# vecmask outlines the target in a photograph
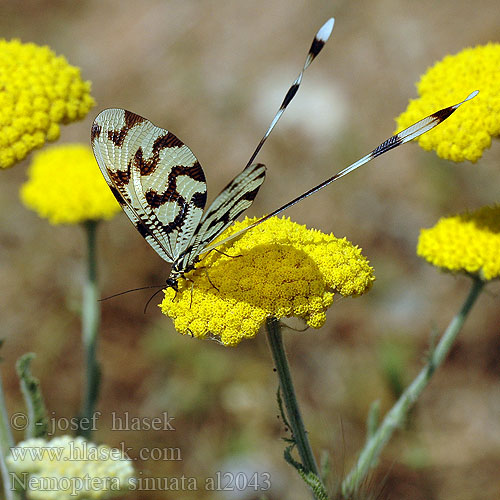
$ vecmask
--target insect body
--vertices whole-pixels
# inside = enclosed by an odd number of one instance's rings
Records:
[[[211,244],[233,221],[251,205],[265,179],[266,167],[259,163],[252,163],[271,132],[298,90],[301,83],[304,72],[321,50],[332,32],[334,22],[333,18],[325,23],[316,34],[308,53],[302,70],[287,92],[279,109],[243,171],[227,185],[205,212],[206,196],[205,176],[200,164],[189,148],[171,132],[156,126],[148,120],[132,112],[121,109],[106,109],[97,116],[91,129],[91,140],[94,154],[104,177],[114,195],[131,221],[146,240],[163,259],[172,264],[171,273],[165,284],[177,290],[179,278],[192,269],[199,260],[200,255],[240,236],[245,232],[302,200],[382,154],[425,133],[446,119],[460,106],[477,95],[477,91],[473,92],[463,101],[434,113],[388,139],[361,159],[252,224],[221,241]]]
[[[288,91],[271,124],[242,172],[227,185],[204,213],[206,194],[205,176],[200,164],[189,148],[172,133],[156,126],[146,119],[134,113],[121,109],[106,109],[97,116],[91,129],[91,139],[93,151],[102,173],[114,195],[131,221],[146,240],[163,259],[173,265],[166,285],[177,289],[178,279],[192,269],[207,246],[245,210],[251,205],[265,179],[265,165],[252,163],[269,135],[300,86],[304,72],[319,53],[332,32],[334,22],[333,18],[325,23],[316,35],[312,43],[302,70]]]

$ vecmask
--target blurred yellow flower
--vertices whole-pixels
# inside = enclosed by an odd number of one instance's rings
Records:
[[[294,316],[302,318],[313,328],[320,328],[326,320],[325,312],[333,302],[335,291],[346,297],[361,295],[370,288],[374,280],[373,270],[359,248],[347,241],[295,223],[286,218],[273,217],[245,234],[239,239],[220,249],[228,256],[214,251],[203,258],[196,269],[186,274],[186,279],[179,282],[180,287],[177,293],[171,288],[165,290],[165,298],[160,306],[163,313],[173,318],[177,332],[201,338],[216,337],[226,346],[236,346],[242,339],[254,337],[267,317],[281,318]],[[218,238],[223,239],[255,221],[257,219],[246,219],[231,226]]]
[[[47,141],[55,141],[60,135],[60,123],[66,124],[83,118],[94,104],[94,100],[90,95],[90,82],[81,80],[79,68],[69,65],[65,58],[57,55],[46,46],[41,47],[31,43],[24,44],[17,40],[0,40],[0,168],[6,168],[25,158],[30,151],[41,146]]]
[[[475,211],[448,217],[441,218],[433,228],[421,230],[417,250],[418,255],[437,267],[453,272],[462,272],[476,275],[485,281],[500,277],[500,206],[486,206]]]
[[[111,448],[105,445],[97,445],[80,437],[60,436],[49,441],[39,438],[29,439],[20,443],[12,449],[6,460],[8,469],[17,474],[18,480],[14,484],[23,486],[27,483],[27,497],[32,500],[106,499],[119,495],[123,495],[126,490],[133,489],[134,481],[133,477],[134,473],[131,460],[120,450]]]
[[[28,172],[29,179],[21,186],[20,195],[23,203],[53,224],[74,224],[90,220],[109,219],[120,211],[120,207],[111,192],[102,176],[89,146],[77,144],[67,144],[50,147],[36,154]]]
[[[480,93],[473,101],[464,106],[444,123],[418,138],[419,145],[426,150],[435,150],[440,157],[458,162],[467,160],[475,163],[482,155],[483,151],[491,145],[491,138],[500,135],[500,43],[491,43],[466,49],[455,55],[449,55],[429,69],[417,85],[418,92],[421,97],[415,100],[411,100],[406,111],[397,118],[398,132],[423,117],[439,109],[461,100],[476,88]]]

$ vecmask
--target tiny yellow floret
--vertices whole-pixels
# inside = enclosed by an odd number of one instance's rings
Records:
[[[475,275],[484,280],[491,280],[500,277],[500,206],[486,206],[475,211],[442,218],[438,222],[433,228],[421,230],[417,250],[417,254],[435,266],[451,272],[461,272],[471,275]]]
[[[0,40],[0,168],[10,167],[27,156],[33,149],[41,147],[46,141],[55,141],[60,135],[60,124],[66,124],[84,118],[94,104],[94,100],[90,95],[90,82],[81,80],[79,68],[70,65],[63,56],[58,56],[46,46],[38,46],[32,43],[22,43],[18,40]]]
[[[476,162],[482,155],[484,150],[490,147],[492,137],[500,136],[500,43],[490,43],[489,44],[465,49],[455,55],[449,55],[429,69],[421,78],[417,88],[420,98],[410,101],[407,110],[396,119],[399,132],[425,116],[443,108],[459,102],[474,90],[480,90],[479,95],[458,110],[442,124],[418,138],[419,146],[426,150],[433,150],[442,158],[458,162],[466,160]]]
[[[103,500],[124,494],[126,491],[134,488],[134,472],[131,461],[121,450],[102,445],[97,445],[80,437],[61,436],[48,441],[41,438],[29,439],[20,443],[12,449],[6,460],[9,471],[17,475],[17,480],[13,480],[14,484],[21,485],[26,491],[29,500],[82,500],[95,499]]]
[[[373,270],[359,248],[347,241],[295,223],[286,218],[273,217],[245,233],[242,237],[218,248],[227,255],[214,251],[205,255],[194,271],[186,274],[186,279],[179,281],[179,292],[169,288],[165,290],[165,298],[160,305],[162,312],[173,319],[176,330],[182,334],[202,338],[208,337],[217,339],[226,346],[235,346],[245,338],[253,338],[268,317],[280,318],[293,316],[303,318],[310,327],[319,328],[326,322],[325,310],[333,303],[334,292],[346,296],[359,296],[370,288],[374,280]],[[257,219],[246,219],[231,226],[218,238],[223,239],[253,222]]]
[[[28,172],[29,179],[21,186],[20,195],[23,203],[42,217],[48,219],[51,224],[74,224],[91,220],[109,219],[120,211],[120,206],[113,196],[98,167],[92,151],[89,146],[78,144],[68,144],[52,146],[37,153],[34,157]]]

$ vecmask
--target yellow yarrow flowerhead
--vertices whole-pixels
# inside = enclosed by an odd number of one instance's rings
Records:
[[[107,499],[122,494],[126,491],[134,488],[134,472],[131,461],[121,450],[102,445],[97,445],[80,437],[63,436],[54,438],[50,441],[40,438],[29,439],[20,443],[12,449],[6,460],[8,469],[19,477],[16,485],[27,485],[27,497],[31,500]]]
[[[449,55],[429,69],[417,85],[419,99],[411,100],[406,111],[397,118],[398,132],[423,117],[449,105],[460,101],[477,88],[480,92],[478,96],[436,128],[422,135],[418,140],[420,146],[426,150],[435,150],[439,157],[457,162],[468,160],[475,163],[482,155],[483,151],[491,145],[491,138],[500,135],[500,43],[490,43],[488,45],[465,49],[455,55]]]
[[[326,320],[325,312],[332,303],[336,292],[344,296],[359,296],[370,288],[374,280],[373,270],[359,248],[347,241],[295,223],[286,218],[273,217],[244,234],[241,238],[219,248],[227,255],[214,251],[205,256],[195,270],[186,274],[186,280],[180,280],[178,293],[171,288],[165,289],[165,297],[160,306],[163,313],[173,318],[176,331],[200,338],[210,337],[219,339],[225,346],[235,346],[245,338],[253,338],[268,317],[282,318],[295,316],[304,319],[310,327],[320,328]],[[258,219],[246,219],[231,226],[220,236],[222,240]]]
[[[445,270],[475,275],[484,280],[491,280],[500,277],[500,206],[487,206],[474,211],[448,217],[441,218],[433,228],[421,230],[417,250],[417,254],[432,264]]]
[[[109,219],[121,210],[106,183],[96,163],[93,153],[89,146],[78,144],[55,145],[37,153],[34,158],[28,172],[28,181],[23,184],[20,191],[21,199],[25,205],[53,224],[74,224],[90,220]]]
[[[46,46],[41,47],[31,43],[24,44],[17,40],[0,40],[0,168],[6,168],[25,158],[30,151],[41,146],[47,141],[54,141],[60,136],[60,123],[66,124],[83,118],[94,104],[94,100],[90,95],[90,82],[81,80],[79,68],[70,65],[63,56],[58,56]]]

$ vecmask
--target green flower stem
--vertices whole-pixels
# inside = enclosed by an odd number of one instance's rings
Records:
[[[303,466],[306,473],[312,472],[319,477],[319,470],[312,451],[300,412],[284,348],[279,320],[275,318],[268,318],[266,324],[269,344],[279,379],[282,397],[285,404],[286,412],[296,446]]]
[[[80,415],[80,426],[78,434],[88,439],[91,434],[91,424],[99,391],[100,379],[100,368],[96,358],[97,341],[100,318],[100,308],[98,300],[97,273],[96,244],[96,239],[97,221],[87,221],[84,225],[87,236],[87,273],[83,291],[82,318],[82,337],[85,353],[86,372],[85,385],[85,390],[82,409]]]
[[[473,305],[484,287],[485,283],[478,278],[474,278],[471,289],[461,309],[451,321],[435,349],[430,353],[428,361],[417,376],[388,413],[372,437],[368,440],[359,457],[357,463],[342,483],[342,491],[345,498],[350,498],[359,488],[371,468],[375,465],[382,450],[396,429],[402,425],[406,419],[410,410],[428,384],[434,372],[442,363],[449,352]]]
[[[17,500],[22,498],[22,493],[18,492],[9,487],[12,483],[9,471],[8,471],[6,463],[6,458],[10,453],[10,448],[14,446],[14,443],[10,427],[9,419],[4,397],[3,385],[0,375],[0,468],[4,492],[6,500]]]

